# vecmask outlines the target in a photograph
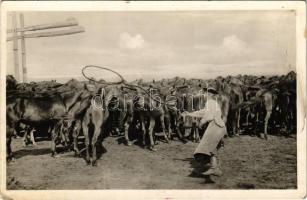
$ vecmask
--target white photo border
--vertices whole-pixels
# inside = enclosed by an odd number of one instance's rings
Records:
[[[193,1],[136,1],[132,2],[116,1],[107,1],[103,2],[93,1],[41,1],[26,1],[22,2],[1,2],[1,64],[0,73],[1,77],[0,112],[0,140],[1,144],[0,155],[0,197],[6,198],[27,200],[58,199],[109,199],[107,200],[128,199],[135,200],[140,199],[144,200],[149,199],[241,199],[293,199],[304,198],[306,195],[306,94],[306,4],[302,1],[214,1],[207,2]],[[6,190],[6,183],[6,125],[5,89],[6,81],[6,31],[7,13],[13,11],[82,11],[86,12],[101,11],[181,11],[227,11],[231,10],[244,11],[253,11],[257,10],[266,11],[287,11],[291,10],[296,12],[296,61],[297,83],[297,179],[297,189],[278,190],[280,189],[254,190],[181,190]]]

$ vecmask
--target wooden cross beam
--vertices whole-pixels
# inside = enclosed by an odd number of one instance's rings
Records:
[[[78,23],[75,18],[70,18],[63,22],[59,22],[47,24],[37,25],[25,27],[17,28],[15,31],[19,32],[26,31],[32,31],[48,29],[53,28],[57,28],[70,26],[74,26],[78,25]],[[7,33],[12,33],[14,32],[14,29],[9,29],[8,28]]]
[[[81,33],[85,31],[83,27],[79,26],[77,20],[73,18],[67,19],[66,21],[53,23],[43,24],[31,26],[24,27],[24,18],[23,14],[19,14],[20,20],[20,28],[17,27],[17,20],[16,13],[13,13],[12,18],[12,29],[8,29],[7,32],[8,34],[12,34],[11,36],[7,37],[7,41],[13,41],[14,60],[15,72],[15,77],[18,82],[27,82],[26,54],[25,43],[25,38],[29,38],[50,37],[68,35],[79,33]],[[20,72],[19,63],[18,44],[18,40],[21,40],[22,68],[22,75],[23,73],[22,80],[19,74]],[[34,32],[40,30],[48,30],[57,28],[64,28],[69,27],[68,29],[57,30],[41,32]],[[31,33],[26,33],[27,31],[31,31]]]
[[[14,39],[31,38],[46,37],[59,36],[66,35],[70,35],[72,34],[84,32],[84,28],[79,26],[75,27],[73,27],[67,30],[63,30],[48,32],[31,33],[29,34],[19,35],[7,38],[7,41],[12,41]]]

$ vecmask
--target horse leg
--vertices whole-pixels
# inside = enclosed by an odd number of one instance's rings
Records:
[[[240,123],[241,119],[240,121],[241,113],[241,109],[238,109],[237,114],[237,126],[236,124],[237,129],[237,133],[240,134],[241,130],[240,129]]]
[[[78,146],[78,139],[80,128],[80,126],[78,122],[77,121],[74,128],[73,126],[73,147],[75,152],[75,156],[79,156],[80,154],[80,152]]]
[[[192,140],[193,138],[193,134],[192,136],[193,132],[193,129],[190,127],[186,128],[184,128],[184,135],[186,138],[187,136],[189,140]]]
[[[267,110],[267,111],[265,119],[264,134],[265,139],[267,140],[268,139],[267,134],[268,124],[272,111],[271,110]]]
[[[171,126],[171,121],[170,116],[165,117],[167,116],[165,116],[164,122],[163,125],[160,126],[164,126],[166,131],[166,136],[169,138],[167,139],[171,139],[171,135],[172,131]],[[162,120],[161,121],[162,123]]]
[[[143,115],[142,117],[140,117],[141,130],[143,138],[142,137],[143,140],[142,141],[144,148],[146,145],[146,136],[145,123]]]
[[[260,134],[259,134],[258,130],[259,132],[259,125],[260,127],[259,122],[259,111],[256,111],[256,118],[255,122],[256,120],[255,124],[254,133],[259,137],[262,135]]]
[[[132,143],[129,139],[129,131],[130,123],[129,122],[125,122],[124,127],[124,134],[127,146],[131,146],[132,144]]]
[[[150,145],[149,149],[153,151],[157,151],[156,150],[154,147],[153,132],[153,131],[155,124],[155,119],[153,118],[150,119],[149,129],[149,133]]]
[[[196,124],[194,120],[193,118],[191,130],[190,136],[191,134],[191,139],[194,143],[196,138],[195,132]]]
[[[51,135],[52,142],[51,143],[51,155],[52,157],[56,157],[57,154],[56,149],[56,148],[57,132],[60,131],[59,128],[59,124],[56,124],[52,130]]]
[[[247,129],[249,125],[249,118],[251,114],[250,112],[251,112],[249,108],[247,111],[246,122]]]
[[[289,119],[289,124],[288,122],[289,126],[288,124],[289,128],[289,134],[288,135],[292,134],[293,130],[294,130],[293,123],[291,123],[295,120],[293,120],[294,116],[293,118],[294,115],[292,110],[291,108]]]
[[[198,143],[200,142],[199,130],[198,127],[195,126],[194,129],[195,127],[194,131],[195,129],[195,142]]]
[[[235,136],[237,135],[237,129],[236,125],[237,125],[235,117],[236,116],[236,112],[234,115],[234,118],[232,118],[232,135]]]
[[[37,145],[35,141],[34,134],[34,128],[31,128],[30,135],[31,141],[34,146],[36,146]]]
[[[86,155],[86,159],[85,157],[86,162],[89,166],[90,162],[90,158],[89,149],[89,142],[90,144],[89,136],[87,123],[83,123],[82,125],[84,137],[85,137],[85,141]]]
[[[171,120],[170,123],[170,128],[171,132],[170,133],[178,133],[178,126],[177,113],[173,113],[170,120]],[[170,139],[174,138],[173,137],[172,134],[170,135]],[[178,134],[179,139],[182,137]]]
[[[186,137],[185,139],[183,136],[181,130],[181,128],[177,128],[177,133],[179,138],[184,144],[187,143]]]
[[[67,144],[67,143],[64,131],[62,130],[64,130],[63,125],[64,127],[63,122],[60,127],[60,133],[62,144],[64,143],[64,145],[65,149],[66,149],[68,145]]]
[[[97,128],[95,126],[95,130],[94,135],[91,142],[92,150],[92,166],[96,166],[97,165],[96,160],[97,162],[97,154],[96,156],[97,152],[96,153],[97,149],[97,143],[98,137],[100,134],[100,127],[97,125],[96,124]]]
[[[272,113],[272,111],[274,107],[274,99],[272,94],[271,93],[267,93],[264,97],[264,104],[266,112],[266,114],[264,122],[264,136],[267,141],[268,128],[268,124]]]
[[[14,131],[13,128],[6,126],[8,134],[7,134],[6,138],[7,158],[6,157],[7,161],[9,161],[13,160],[13,155],[11,147],[11,143],[13,131]]]
[[[172,133],[172,129],[170,124],[169,124],[167,129],[168,131],[166,132],[168,132],[167,136],[169,139],[170,140],[174,139],[173,138]]]
[[[165,125],[164,116],[162,115],[161,114],[160,118],[162,129],[164,137],[167,143],[169,143],[170,142],[167,135],[166,134],[165,129]]]
[[[50,125],[48,128],[48,139],[51,139],[53,128],[54,130],[54,125]]]
[[[23,145],[21,146],[26,147],[27,146],[27,142],[28,130],[30,128],[27,127],[24,132],[23,139],[22,137]]]
[[[6,140],[7,152],[7,161],[12,161],[13,160],[13,156],[11,147],[11,143],[12,137],[10,136],[8,136]]]
[[[180,140],[182,137],[181,133],[178,132],[178,113],[176,112],[171,114],[170,123],[170,128],[171,132],[169,133],[177,133]],[[174,136],[170,135],[170,139],[171,138]]]
[[[180,140],[185,144],[186,142],[187,144],[187,141],[183,135],[182,132],[182,128],[180,124],[179,124],[177,120],[176,127],[176,131]]]

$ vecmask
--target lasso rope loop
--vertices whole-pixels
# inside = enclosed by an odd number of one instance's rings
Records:
[[[137,88],[141,89],[142,90],[153,100],[158,102],[162,104],[165,104],[165,102],[162,102],[156,99],[151,96],[150,91],[147,90],[142,87],[137,85],[129,84],[128,83],[124,78],[122,75],[117,72],[106,67],[104,67],[93,65],[88,65],[82,68],[82,75],[87,79],[90,81],[100,84],[109,85],[117,85],[122,84],[128,87]],[[120,79],[120,81],[114,82],[99,82],[94,79],[87,76],[86,75],[84,71],[88,68],[96,68],[104,70],[109,71],[117,75]]]
[[[115,85],[120,84],[125,82],[125,79],[117,72],[108,68],[99,66],[91,65],[89,65],[82,68],[82,75],[87,79],[96,83],[108,85]],[[121,80],[116,82],[106,82],[102,83],[97,81],[96,80],[85,75],[85,74],[84,70],[88,68],[96,68],[109,71],[117,75]]]

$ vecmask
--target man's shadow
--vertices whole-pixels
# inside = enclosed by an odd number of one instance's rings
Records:
[[[205,171],[210,167],[206,167],[204,170],[200,170],[201,167],[199,162],[197,161],[193,158],[186,158],[184,159],[177,159],[175,160],[180,160],[185,162],[189,162],[190,166],[193,170],[192,171],[188,176],[190,177],[197,178],[203,178],[204,180],[205,181],[201,184],[212,184],[216,182],[208,175],[202,175],[204,174],[200,173]]]

